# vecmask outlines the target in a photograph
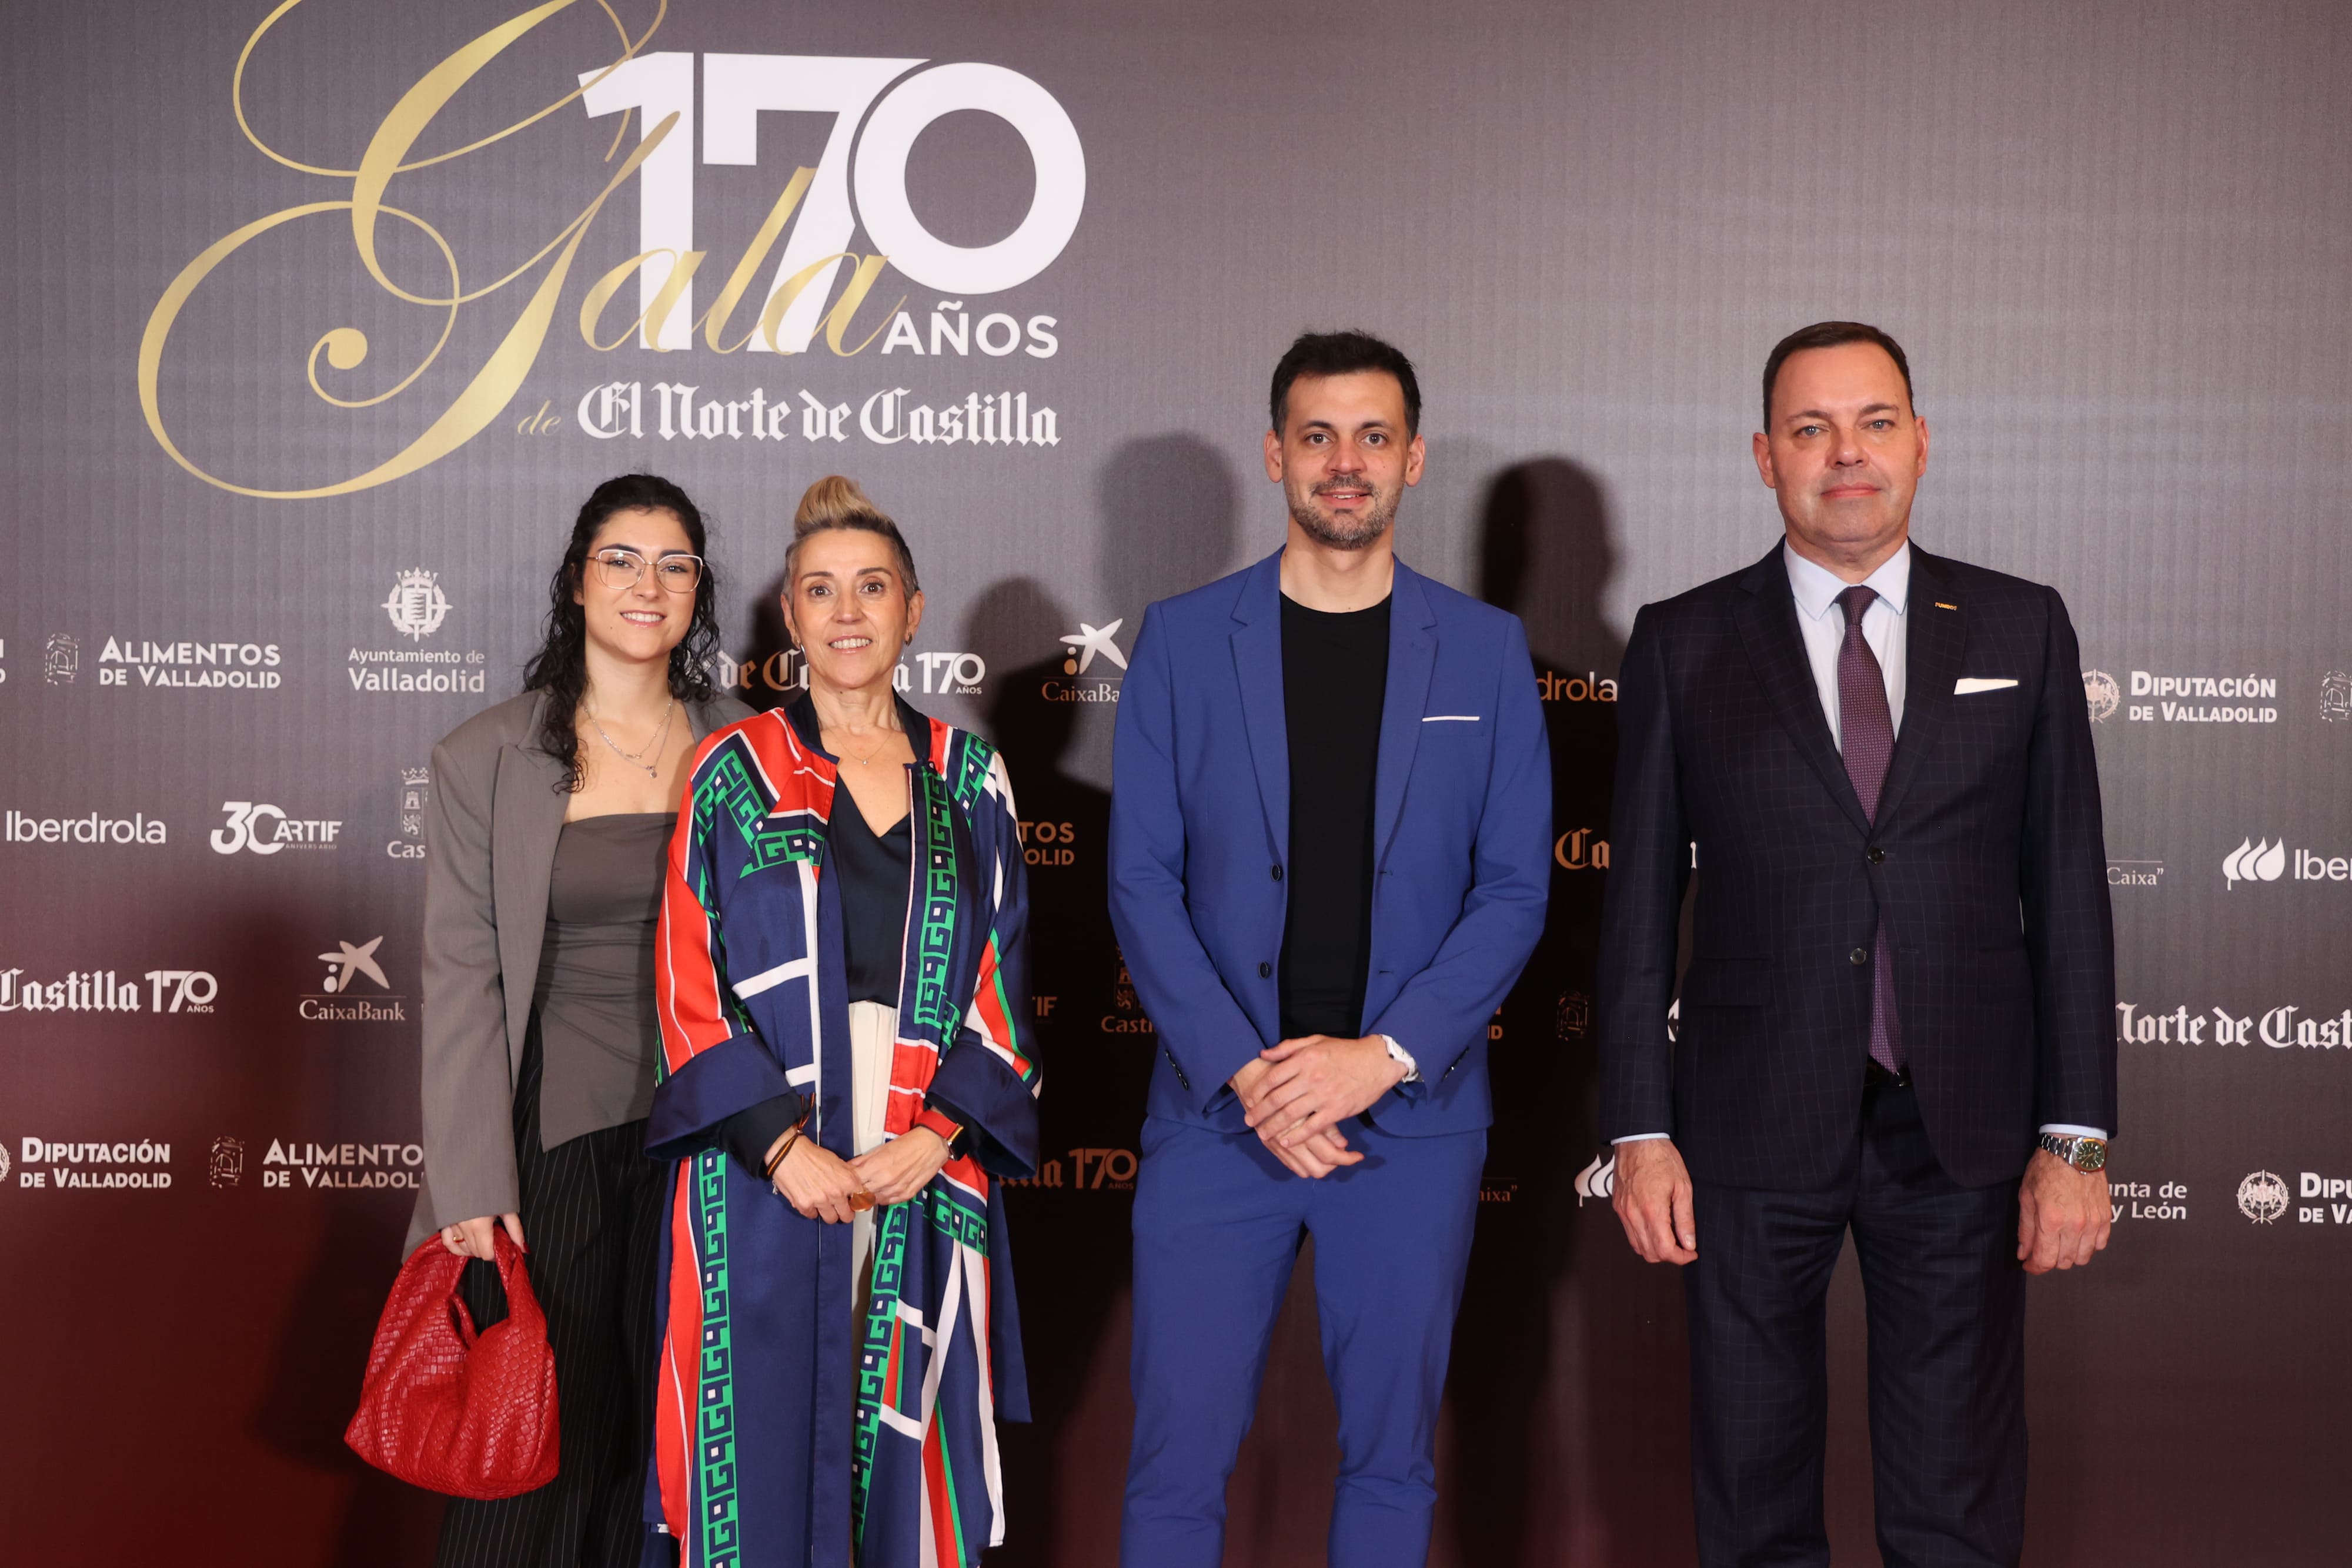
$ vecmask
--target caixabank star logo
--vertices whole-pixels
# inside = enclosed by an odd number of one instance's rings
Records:
[[[312,1022],[362,1023],[405,1023],[404,996],[391,992],[391,982],[378,956],[385,937],[380,935],[362,944],[339,939],[334,948],[316,955],[327,969],[317,989],[300,996],[297,1011],[301,1019]]]

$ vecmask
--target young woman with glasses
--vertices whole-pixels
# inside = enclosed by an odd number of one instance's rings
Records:
[[[544,642],[525,670],[523,693],[461,724],[434,749],[428,820],[422,1025],[425,1177],[408,1245],[437,1234],[451,1252],[469,1257],[462,1291],[478,1325],[505,1315],[504,1295],[491,1267],[496,1227],[523,1244],[556,1360],[561,1471],[549,1486],[499,1501],[454,1500],[445,1518],[438,1563],[488,1568],[638,1568],[650,1533],[642,1518],[656,1345],[656,1278],[666,1169],[644,1154],[661,1041],[655,1014],[654,953],[665,861],[694,745],[751,710],[713,690],[707,670],[718,643],[702,517],[682,489],[656,476],[631,474],[601,484],[581,509],[551,583]]]

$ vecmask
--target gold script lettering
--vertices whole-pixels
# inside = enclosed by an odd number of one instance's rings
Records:
[[[255,219],[205,248],[167,286],[142,332],[136,371],[141,405],[151,432],[168,455],[190,474],[221,489],[262,499],[312,499],[352,494],[397,479],[444,457],[486,428],[508,405],[537,360],[577,251],[607,200],[678,125],[676,113],[665,118],[617,168],[593,201],[536,256],[497,283],[470,296],[463,293],[455,258],[441,234],[424,219],[383,204],[385,186],[406,167],[400,160],[450,99],[507,47],[576,0],[549,0],[478,37],[440,62],[404,95],[372,138],[348,199],[304,204]],[[553,260],[510,329],[473,378],[427,429],[391,458],[354,476],[314,488],[268,489],[245,486],[208,472],[182,452],[166,429],[160,405],[161,366],[173,328],[193,294],[228,257],[265,234],[300,218],[347,211],[360,260],[378,285],[407,302],[456,311],[465,303],[499,288],[552,253]],[[448,296],[436,299],[402,289],[385,276],[375,251],[376,217],[385,213],[417,227],[439,247],[449,270]],[[355,369],[367,356],[367,339],[354,328],[339,328],[320,337],[309,356],[310,381],[316,389],[316,363],[320,352],[336,370]],[[347,408],[371,405],[404,389],[436,358],[450,336],[446,323],[439,341],[411,374],[387,393],[364,401],[327,400]],[[262,33],[292,5],[290,0],[267,19],[246,47],[247,57]],[[628,43],[625,58],[635,53],[652,34]],[[339,177],[346,172],[312,170]]]

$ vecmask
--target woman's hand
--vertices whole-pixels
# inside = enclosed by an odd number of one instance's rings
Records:
[[[813,1136],[798,1136],[776,1170],[772,1186],[803,1217],[832,1223],[847,1223],[853,1217],[852,1196],[865,1191],[865,1184],[850,1165],[822,1146]]]
[[[905,1202],[922,1190],[945,1165],[950,1157],[949,1145],[929,1127],[917,1127],[851,1161],[848,1166],[879,1206]]]
[[[522,1226],[519,1213],[508,1213],[494,1217],[482,1217],[467,1219],[442,1228],[440,1237],[446,1248],[454,1255],[474,1258],[486,1261],[495,1261],[494,1225],[502,1225],[518,1249],[525,1248]]]

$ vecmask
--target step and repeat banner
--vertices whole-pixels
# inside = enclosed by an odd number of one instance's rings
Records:
[[[573,510],[599,479],[644,468],[679,482],[713,518],[730,688],[771,706],[800,682],[772,606],[793,502],[822,474],[850,474],[905,526],[930,599],[900,677],[909,699],[1003,746],[1029,846],[1047,1164],[1012,1197],[1037,1421],[1005,1437],[1011,1564],[1111,1562],[1128,1428],[1128,1223],[1151,1032],[1103,912],[1109,748],[1127,655],[1145,606],[1275,549],[1284,517],[1257,456],[1270,367],[1299,329],[1362,325],[1411,353],[1427,389],[1428,475],[1398,525],[1406,559],[1526,619],[1555,749],[1557,863],[1548,937],[1491,1029],[1500,1106],[1442,1446],[1439,1563],[1674,1564],[1691,1561],[1681,1288],[1630,1256],[1608,1207],[1591,1025],[1622,643],[1636,606],[1756,559],[1779,532],[1748,453],[1765,350],[1801,323],[1858,317],[1905,340],[1936,444],[1914,529],[1926,547],[2060,587],[2079,626],[2105,798],[2120,971],[2114,1244],[2092,1269],[2032,1287],[2032,1550],[2132,1564],[2340,1562],[2352,1221],[2352,573],[2342,491],[2352,340],[2350,33],[2332,6],[1509,5],[1338,12],[1296,4],[813,6],[719,0],[108,2],[26,12],[5,63],[12,277],[4,311],[10,591],[0,597],[0,1203],[14,1533],[26,1560],[390,1565],[427,1561],[441,1504],[362,1468],[339,1442],[418,1180],[419,933],[433,742],[517,686]],[[1319,1562],[1336,1444],[1302,1270],[1234,1487],[1230,1563]],[[1870,1503],[1857,1289],[1835,1291],[1832,1504],[1841,1549],[1866,1555]]]

